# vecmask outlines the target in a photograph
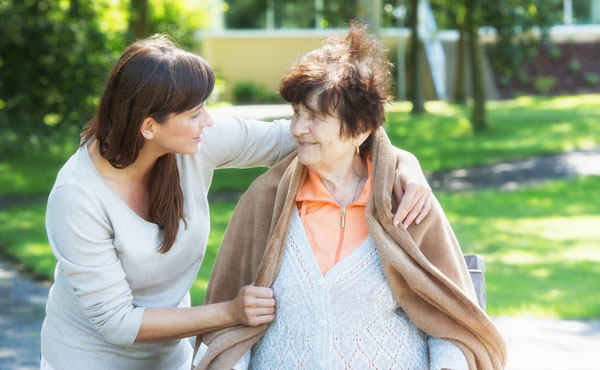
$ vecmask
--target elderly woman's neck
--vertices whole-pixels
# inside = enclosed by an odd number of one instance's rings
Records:
[[[332,195],[340,206],[345,207],[357,199],[368,177],[368,172],[366,162],[357,154],[346,160],[339,161],[334,164],[323,164],[316,166],[307,166],[310,170],[317,174],[327,189]]]

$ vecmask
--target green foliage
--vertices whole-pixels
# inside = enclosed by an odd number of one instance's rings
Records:
[[[555,77],[551,76],[541,76],[535,78],[534,83],[535,89],[540,93],[544,95],[548,94],[549,91],[556,85],[557,81]]]
[[[227,82],[225,78],[221,74],[219,70],[215,70],[215,85],[213,90],[211,94],[207,100],[208,104],[214,104],[218,102],[222,96],[226,93],[227,89]]]
[[[198,47],[198,41],[195,33],[198,29],[207,27],[210,23],[209,14],[207,7],[211,5],[207,2],[188,0],[183,1],[179,0],[149,0],[149,11],[148,18],[149,34],[159,33],[169,35],[182,47],[187,50],[196,50]]]
[[[581,70],[582,66],[580,61],[576,59],[571,59],[568,63],[568,70],[572,72],[578,72]]]
[[[266,0],[227,0],[225,3],[225,24],[228,29],[259,29],[266,28],[266,14],[267,4]]]
[[[560,48],[555,44],[554,43],[550,43],[548,47],[548,53],[549,55],[552,60],[557,60],[561,58],[562,57],[562,53]]]
[[[507,75],[506,70],[519,71],[522,65],[536,55],[540,45],[547,42],[549,38],[548,32],[550,27],[559,22],[561,12],[562,0],[482,0],[482,15],[481,24],[495,28],[497,38],[490,60],[494,69],[502,74]]]
[[[598,74],[591,72],[586,72],[584,76],[585,81],[587,85],[591,85],[592,86],[597,85],[600,81],[600,77]]]
[[[97,100],[98,92],[108,68],[116,54],[107,47],[109,43],[105,34],[100,31],[99,21],[93,7],[86,1],[62,1],[56,0],[22,1],[3,1],[0,7],[0,53],[1,57],[0,70],[0,141],[3,145],[2,154],[7,155],[7,147],[20,152],[36,147],[46,146],[62,137],[74,127],[78,127],[93,115]]]
[[[261,84],[251,81],[244,81],[236,83],[233,87],[232,92],[233,99],[235,103],[268,103],[281,102],[282,99],[278,93],[271,91]]]
[[[230,29],[263,29],[267,27],[267,14],[268,2],[264,0],[227,0],[225,7],[225,19],[226,27]],[[279,0],[273,2],[273,14],[274,28],[316,28],[316,10],[314,1]],[[331,0],[323,2],[321,27],[326,28],[345,27],[351,19],[356,18],[356,3],[344,0]]]

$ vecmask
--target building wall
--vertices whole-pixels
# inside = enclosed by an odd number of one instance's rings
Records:
[[[224,97],[229,99],[232,88],[237,82],[252,81],[265,86],[272,91],[278,91],[279,82],[290,66],[297,58],[316,48],[320,47],[328,36],[332,34],[344,34],[347,30],[314,30],[252,31],[227,31],[208,33],[202,36],[202,49],[201,54],[227,82],[228,90]],[[399,36],[408,41],[408,36],[407,32],[383,35],[384,47],[392,53],[396,53]],[[432,85],[425,90],[433,90]]]
[[[323,41],[331,34],[345,34],[346,30],[334,30],[312,29],[310,30],[250,30],[236,31],[232,30],[207,32],[201,35],[203,49],[201,54],[227,82],[228,87],[224,99],[230,99],[233,86],[238,82],[251,81],[263,85],[273,92],[278,91],[279,82],[290,66],[298,57],[322,45]],[[553,28],[551,34],[552,39],[558,42],[567,40],[572,41],[600,40],[600,26],[559,26]],[[439,35],[446,53],[446,67],[447,93],[451,95],[454,83],[453,76],[455,68],[453,58],[455,58],[454,45],[459,37],[456,31],[440,31]],[[405,52],[408,51],[409,33],[408,29],[389,29],[382,32],[384,47],[389,50],[389,58],[394,61],[399,39],[404,40]],[[425,67],[424,89],[427,99],[436,99],[431,78]],[[489,66],[486,59],[485,63],[486,77],[489,91],[487,96],[492,99],[497,95]],[[493,31],[481,30],[481,43],[494,42]],[[427,60],[423,57],[422,62],[426,64]],[[410,72],[406,75],[410,79]]]

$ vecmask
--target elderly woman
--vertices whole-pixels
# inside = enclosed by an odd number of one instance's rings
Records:
[[[272,287],[276,301],[276,316],[274,322],[256,327],[236,327],[220,330],[198,338],[204,341],[195,359],[196,369],[298,369],[499,369],[505,365],[505,344],[492,322],[477,305],[474,290],[458,244],[439,204],[435,200],[431,212],[420,224],[401,229],[393,227],[390,195],[393,179],[390,174],[396,163],[392,147],[381,125],[384,120],[384,104],[388,99],[389,65],[378,43],[368,35],[363,27],[353,24],[345,39],[332,38],[322,47],[301,58],[281,82],[280,93],[295,108],[291,128],[298,150],[257,180],[240,201],[228,228],[214,266],[206,297],[206,304],[231,299],[239,288],[254,281],[260,286]]]

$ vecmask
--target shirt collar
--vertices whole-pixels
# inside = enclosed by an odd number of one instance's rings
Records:
[[[332,203],[339,206],[336,200],[325,186],[319,176],[311,170],[308,170],[308,174],[304,182],[295,198],[297,202],[302,202],[306,201],[310,202],[327,203]],[[367,165],[368,177],[358,198],[349,205],[360,205],[365,206],[367,203],[372,190],[371,162],[370,158],[366,158]]]

